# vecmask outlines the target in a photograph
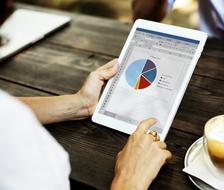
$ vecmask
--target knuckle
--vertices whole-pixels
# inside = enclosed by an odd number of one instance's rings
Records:
[[[166,150],[163,150],[163,159],[164,163],[167,161],[170,156],[170,152]]]
[[[136,141],[138,139],[139,135],[139,133],[135,132],[137,133],[133,133],[130,137],[131,140]]]
[[[131,142],[129,141],[134,142],[136,138],[136,134],[133,134],[129,136],[128,141]]]
[[[147,125],[148,121],[149,120],[142,120],[139,125],[139,127],[144,128],[146,124],[147,126],[148,124]]]
[[[163,164],[166,162],[167,158],[164,152],[164,150],[159,150],[158,154],[160,158],[160,162]]]
[[[160,142],[160,144],[162,148],[166,148],[167,147],[166,143],[162,142]]]
[[[166,150],[167,158],[172,158],[172,153],[168,150]]]
[[[96,71],[92,71],[90,74],[90,77],[92,77],[96,76]]]

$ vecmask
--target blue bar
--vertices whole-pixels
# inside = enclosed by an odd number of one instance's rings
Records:
[[[150,30],[139,28],[135,29],[138,31],[139,31],[153,34],[158,35],[165,37],[171,38],[173,39],[185,41],[190,43],[199,44],[200,41],[187,38],[173,35],[160,32],[158,32]]]

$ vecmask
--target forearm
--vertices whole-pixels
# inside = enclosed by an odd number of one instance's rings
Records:
[[[88,108],[85,107],[81,97],[78,92],[78,94],[47,97],[20,97],[19,99],[30,107],[34,112],[41,123],[46,124],[65,121],[70,120],[77,120],[82,119],[88,117],[89,113],[88,112]]]
[[[116,59],[99,68],[95,71],[91,73],[78,93],[70,95],[57,96],[47,97],[24,97],[18,98],[23,102],[29,106],[34,112],[40,121],[44,124],[66,121],[71,120],[77,120],[84,119],[92,115],[98,102],[104,81],[109,79],[115,75],[118,67],[118,63]]]

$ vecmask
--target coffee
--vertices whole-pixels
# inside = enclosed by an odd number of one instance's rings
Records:
[[[206,123],[204,133],[204,140],[205,144],[204,145],[207,153],[212,163],[217,169],[222,170],[224,171],[224,115],[220,115],[222,116],[218,116],[211,119]]]

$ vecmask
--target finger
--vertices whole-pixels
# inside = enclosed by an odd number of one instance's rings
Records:
[[[156,137],[154,136],[150,133],[147,133],[146,131],[146,135],[148,135],[153,141],[158,142],[160,141],[160,135],[159,137],[158,133]]]
[[[165,160],[170,160],[172,157],[172,153],[170,151],[166,150],[164,150]]]
[[[148,130],[150,127],[150,126],[154,125],[157,121],[155,118],[152,118],[145,120],[140,123],[140,125],[139,125],[134,133],[142,134],[146,134]]]
[[[156,142],[161,149],[166,149],[167,147],[166,143],[161,141],[157,141],[159,142]]]
[[[158,133],[155,141],[160,141],[160,135],[159,137]]]
[[[97,69],[98,70],[103,70],[111,68],[115,66],[116,65],[118,65],[118,59],[115,59],[102,66]]]
[[[149,131],[149,129],[146,133],[146,135],[152,139],[154,140],[152,141],[156,141],[155,142],[160,140],[160,138],[156,131],[153,130],[154,131]],[[155,133],[156,132],[156,135]]]
[[[116,68],[109,68],[111,69],[97,71],[99,78],[99,79],[103,81],[108,80],[114,76],[116,74],[117,70]]]
[[[116,73],[118,68],[118,66],[116,63],[114,66],[106,69],[101,69],[96,71],[96,72],[99,76],[100,80],[108,80],[113,77]]]

